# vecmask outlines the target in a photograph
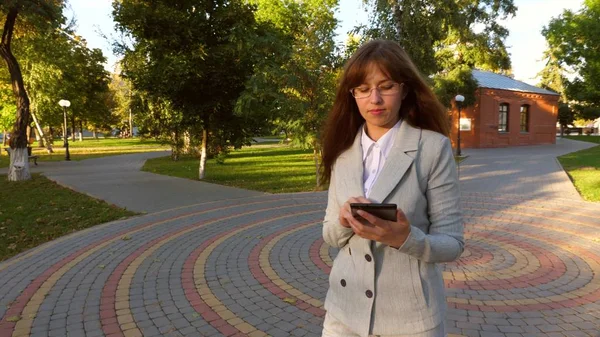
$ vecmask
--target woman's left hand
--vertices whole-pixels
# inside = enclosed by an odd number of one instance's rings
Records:
[[[357,213],[366,220],[366,222],[362,222],[352,217],[348,221],[355,234],[363,238],[380,242],[397,249],[403,245],[410,233],[410,224],[403,211],[398,209],[396,213],[396,222],[381,219],[367,212],[360,210]]]

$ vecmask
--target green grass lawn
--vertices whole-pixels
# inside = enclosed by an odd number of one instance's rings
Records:
[[[231,152],[223,165],[217,164],[213,158],[207,162],[205,181],[219,184],[247,189],[272,193],[281,193],[311,191],[316,190],[315,166],[311,150],[303,150],[279,144],[269,144],[265,145],[254,145]],[[197,180],[198,176],[199,158],[183,158],[176,162],[172,161],[169,156],[148,160],[142,170],[155,173]]]
[[[73,142],[69,139],[69,145],[70,159],[76,161],[93,158],[132,153],[146,152],[168,150],[169,146],[160,144],[157,140],[142,140],[138,138],[129,139],[111,138],[101,138],[97,139],[89,138],[85,138],[84,141],[77,141]],[[39,155],[38,162],[41,166],[46,161],[61,161],[65,159],[65,151],[62,140],[55,140],[53,146],[54,153],[51,154],[47,153],[46,149],[37,147],[37,144],[33,144],[32,155]],[[0,157],[0,167],[7,167],[9,164],[9,158],[3,148]]]
[[[0,176],[0,261],[4,260],[21,252],[64,235],[99,224],[135,215],[135,213],[116,207],[63,187],[38,174],[33,174],[32,180],[20,182],[8,182],[5,174]]]
[[[594,136],[580,135],[577,135],[573,136],[565,136],[562,138],[568,139],[582,141],[596,143],[600,144],[600,136]]]
[[[561,164],[572,180],[576,188],[585,200],[591,201],[600,202],[600,145],[595,147],[579,151],[558,157]],[[600,144],[600,137],[594,136],[569,136],[564,138],[591,142]]]

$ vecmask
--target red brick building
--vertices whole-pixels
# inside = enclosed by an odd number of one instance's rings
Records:
[[[461,148],[474,148],[501,147],[542,144],[554,144],[556,140],[556,128],[559,94],[524,83],[505,76],[485,71],[473,70],[473,75],[479,84],[476,94],[476,102],[473,106],[461,109]],[[458,111],[455,106],[451,113],[452,123],[452,141],[455,147],[457,142],[458,116]]]

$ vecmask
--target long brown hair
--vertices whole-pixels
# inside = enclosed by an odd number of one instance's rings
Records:
[[[391,79],[399,83],[403,83],[406,96],[402,102],[399,113],[404,122],[408,122],[412,126],[437,132],[449,136],[449,124],[446,110],[436,97],[405,51],[396,42],[384,40],[372,40],[359,48],[347,62],[337,88],[336,97],[331,111],[325,124],[322,141],[322,184],[329,183],[332,168],[339,155],[351,146],[360,127],[365,121],[360,113],[354,97],[350,93],[351,88],[361,85],[366,77],[369,66],[374,64]]]

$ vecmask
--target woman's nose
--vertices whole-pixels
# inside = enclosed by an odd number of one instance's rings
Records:
[[[378,88],[374,88],[371,90],[370,99],[371,103],[376,104],[381,102],[382,100],[382,98]]]

